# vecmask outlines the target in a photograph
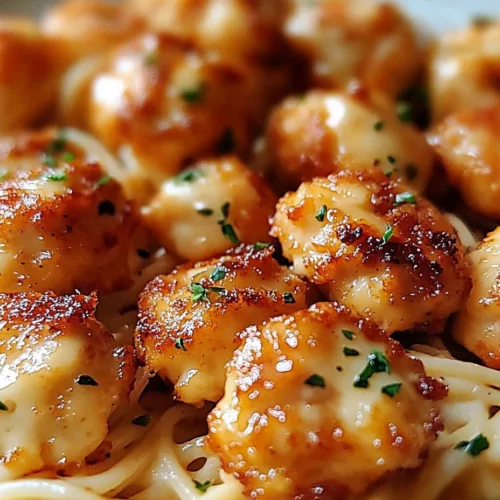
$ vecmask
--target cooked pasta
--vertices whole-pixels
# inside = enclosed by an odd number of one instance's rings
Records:
[[[410,500],[497,500],[500,489],[500,404],[499,211],[496,205],[500,164],[495,140],[498,135],[497,22],[484,19],[458,32],[439,36],[430,51],[407,16],[393,4],[368,0],[204,0],[62,0],[35,19],[0,17],[0,452],[0,500]]]

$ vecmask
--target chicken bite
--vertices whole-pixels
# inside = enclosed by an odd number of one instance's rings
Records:
[[[450,183],[457,189],[467,205],[476,212],[500,220],[500,207],[498,200],[500,193],[500,99],[499,105],[487,108],[464,110],[450,115],[444,120],[433,128],[429,134],[429,143],[434,149],[443,166]]]
[[[265,159],[267,173],[281,190],[296,189],[301,182],[319,176],[324,176],[342,169],[364,169],[376,166],[388,174],[393,172],[401,176],[416,190],[423,191],[432,173],[433,154],[423,135],[411,124],[402,122],[398,117],[395,105],[379,94],[367,93],[362,87],[353,87],[349,93],[340,93],[313,91],[302,97],[289,98],[273,110],[267,129]]]
[[[417,42],[417,38],[408,20],[395,5],[368,0],[325,0],[316,2],[308,0],[290,0],[291,8],[286,21],[284,30],[289,42],[309,63],[311,75],[312,86],[344,90],[352,79],[360,80],[371,89],[380,91],[391,97],[395,97],[410,84],[419,71],[423,62],[422,54]]]
[[[433,205],[410,190],[399,180],[391,180],[378,170],[357,172],[345,171],[302,184],[296,192],[290,192],[279,201],[271,233],[280,239],[285,257],[292,261],[295,272],[321,286],[330,299],[345,305],[358,314],[369,317],[380,327],[390,333],[395,331],[416,330],[437,333],[441,331],[448,317],[457,311],[462,298],[468,290],[467,268],[464,259],[465,250],[460,242],[452,225]]]
[[[235,157],[225,157],[220,159],[200,162],[164,183],[160,192],[143,210],[144,222],[167,249],[184,260],[197,261],[213,258],[241,242],[248,243],[269,242],[269,220],[274,213],[277,197],[258,174],[249,169]]]
[[[278,500],[298,498],[345,498],[349,493],[362,494],[369,485],[393,472],[418,467],[440,428],[438,400],[446,396],[446,387],[426,375],[421,361],[407,355],[400,344],[388,338],[374,326],[332,303],[316,305],[292,315],[274,318],[258,327],[250,327],[242,334],[243,344],[234,354],[228,366],[225,395],[208,417],[209,434],[208,445],[220,455],[224,471],[235,476],[243,485],[248,496]]]
[[[495,369],[500,369],[500,276],[498,270],[500,266],[500,228],[497,228],[484,239],[475,250],[468,255],[471,265],[471,272],[472,288],[470,294],[457,315],[453,325],[453,336],[455,340],[479,357],[488,366]]]
[[[108,431],[108,417],[119,405],[127,401],[135,375],[135,362],[132,347],[113,348],[113,337],[94,317],[97,300],[95,296],[56,296],[52,294],[0,294],[0,419],[1,423],[0,444],[0,480],[4,481],[42,470],[64,471],[67,466],[84,463],[86,457],[102,443]]]
[[[215,402],[222,396],[225,378],[225,365],[238,345],[235,339],[237,333],[250,325],[259,323],[273,316],[294,312],[308,306],[308,287],[302,280],[285,268],[280,266],[272,257],[273,249],[259,247],[240,247],[226,256],[207,262],[182,266],[168,276],[159,276],[148,284],[140,297],[138,319],[135,341],[138,357],[152,371],[174,384],[176,397],[184,402],[200,405],[206,400]]]
[[[71,293],[76,289],[86,293],[96,290],[106,292],[129,286],[131,274],[139,267],[140,257],[136,254],[137,244],[143,236],[134,207],[124,197],[120,185],[107,174],[98,163],[88,161],[85,151],[56,132],[21,136],[0,142],[0,243],[3,249],[0,260],[0,292],[43,291],[51,290],[58,294]]]

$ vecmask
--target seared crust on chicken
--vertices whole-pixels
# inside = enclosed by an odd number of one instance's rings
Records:
[[[389,339],[372,325],[332,303],[316,305],[292,315],[274,318],[258,327],[250,327],[242,334],[243,344],[234,354],[228,366],[225,395],[208,417],[209,433],[208,444],[221,458],[224,471],[233,475],[242,482],[248,496],[282,500],[294,498],[343,498],[349,493],[363,493],[369,485],[395,471],[419,467],[440,426],[438,400],[446,396],[447,390],[440,382],[426,376],[421,361],[406,355],[401,345]]]
[[[139,223],[132,206],[125,198],[119,184],[108,176],[97,163],[88,163],[82,158],[81,151],[66,142],[63,136],[41,134],[28,139],[22,136],[14,143],[2,143],[1,152],[0,167],[4,167],[0,184],[0,241],[3,251],[0,261],[0,292],[6,292],[51,290],[58,294],[71,293],[76,289],[86,293],[97,290],[104,292],[127,286],[139,260],[133,238]]]
[[[127,400],[135,375],[135,360],[131,347],[113,348],[113,337],[94,317],[97,300],[96,296],[56,296],[52,294],[0,294],[0,399],[2,406],[0,413],[0,479],[4,480],[45,469],[61,471],[68,465],[80,463],[103,442],[108,431],[108,419],[112,411]]]
[[[182,266],[167,276],[159,276],[148,284],[140,297],[138,319],[135,341],[139,359],[151,370],[174,384],[177,398],[192,404],[202,404],[205,400],[216,401],[222,396],[224,383],[225,365],[238,345],[236,334],[248,326],[259,323],[274,316],[293,312],[308,306],[308,287],[302,280],[285,268],[279,266],[272,256],[273,248],[256,249],[242,246],[226,256],[207,262]]]
[[[347,171],[302,184],[297,191],[288,193],[279,202],[271,233],[280,239],[285,257],[293,261],[294,271],[323,287],[330,298],[371,319],[384,330],[391,332],[411,329],[437,333],[441,331],[447,318],[458,309],[461,299],[468,290],[467,268],[464,259],[465,251],[449,221],[431,204],[411,191],[399,180],[393,181],[377,170],[359,172]]]

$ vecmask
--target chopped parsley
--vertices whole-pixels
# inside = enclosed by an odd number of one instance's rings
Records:
[[[6,404],[1,401],[0,402],[0,411],[8,411],[8,406],[7,408]]]
[[[390,240],[393,235],[394,231],[392,226],[391,225],[387,223],[385,231],[382,237],[383,242],[386,243]]]
[[[283,295],[284,302],[286,303],[290,303],[292,304],[296,302],[294,297],[292,293],[288,292],[285,292]]]
[[[395,164],[396,162],[396,158],[394,156],[390,155],[387,156],[387,161],[391,164]]]
[[[224,279],[226,275],[226,269],[223,267],[216,267],[213,271],[210,276],[210,280],[214,282]]]
[[[236,245],[240,243],[240,241],[232,225],[228,223],[227,218],[229,215],[230,207],[230,203],[226,201],[221,207],[221,211],[223,218],[217,222],[221,226],[222,234],[234,244]]]
[[[107,184],[112,178],[112,177],[108,175],[104,175],[97,181],[97,185],[99,186],[103,186]]]
[[[201,483],[195,480],[193,480],[196,489],[201,492],[204,493],[208,490],[208,488],[212,486],[212,485],[211,481],[208,480],[203,483]]]
[[[257,251],[268,248],[270,247],[270,243],[269,243],[257,242],[259,243],[254,244],[253,248]]]
[[[305,384],[315,387],[325,388],[325,382],[323,377],[317,374],[313,374],[305,380]]]
[[[323,222],[327,213],[327,206],[325,205],[323,205],[319,210],[316,215],[315,217],[318,221]]]
[[[53,155],[49,153],[43,153],[42,156],[42,164],[51,168],[55,168],[57,165],[56,161]]]
[[[489,448],[489,442],[487,438],[482,434],[477,434],[472,440],[468,441],[462,441],[458,443],[455,447],[455,449],[463,450],[471,456],[474,457],[478,456],[482,452]]]
[[[381,391],[382,393],[387,395],[392,398],[393,397],[398,393],[402,385],[402,383],[392,383],[394,384],[389,384],[382,387]]]
[[[79,385],[88,386],[97,386],[99,385],[97,381],[93,378],[91,376],[83,374],[78,377],[76,381]]]
[[[67,180],[68,176],[67,177],[67,172],[63,171],[53,171],[44,175],[45,180],[56,181],[62,181]]]
[[[355,349],[350,348],[348,347],[344,347],[343,350],[343,354],[348,357],[350,357],[359,356],[360,352]]]
[[[360,374],[355,377],[353,384],[354,387],[361,388],[367,388],[369,385],[369,380],[374,374],[383,372],[390,373],[390,366],[387,357],[382,353],[378,351],[373,351],[368,357],[368,362],[367,364]]]
[[[195,302],[198,301],[208,301],[207,290],[204,286],[199,283],[192,282],[190,286],[190,289],[192,293],[191,299]]]
[[[399,193],[396,195],[394,205],[410,204],[414,204],[416,203],[416,199],[413,193],[407,192],[403,193]]]
[[[410,103],[406,101],[399,101],[397,104],[397,114],[400,121],[404,123],[408,123],[413,121],[413,117],[412,108]]]
[[[212,215],[214,211],[213,210],[213,209],[205,207],[206,208],[197,209],[197,213],[204,216],[208,216],[207,217]]]
[[[201,171],[193,168],[191,168],[191,169],[187,169],[178,174],[175,178],[176,183],[177,182],[185,182],[189,183],[194,181],[204,176]]]
[[[180,96],[185,102],[190,104],[197,103],[203,101],[206,87],[204,83],[197,85],[199,86],[184,89],[180,92]]]
[[[387,172],[386,171],[385,176],[388,178],[390,178],[394,172],[394,170],[392,170]]]
[[[60,130],[57,135],[55,139],[50,143],[47,149],[48,154],[49,153],[59,153],[63,152],[66,147],[67,143],[66,132],[65,130]]]
[[[352,340],[354,336],[353,332],[345,329],[341,329],[342,333],[348,340]]]
[[[224,131],[222,135],[218,141],[216,145],[216,152],[222,155],[231,153],[235,151],[236,147],[236,140],[234,132],[232,128],[228,126]]]
[[[69,152],[65,152],[63,156],[63,160],[68,163],[74,161],[76,157],[75,156],[73,153]]]
[[[132,420],[132,424],[144,427],[148,426],[152,419],[152,417],[153,416],[145,414],[147,415],[143,415],[136,417]]]
[[[177,338],[175,341],[174,345],[176,349],[182,350],[187,352],[187,350],[184,344],[184,340],[181,338]]]
[[[377,131],[381,131],[384,127],[384,123],[383,121],[379,121],[374,124],[374,130]]]

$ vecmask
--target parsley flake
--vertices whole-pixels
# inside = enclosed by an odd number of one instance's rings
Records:
[[[48,173],[44,175],[45,180],[56,181],[62,181],[67,180],[68,177],[66,172],[64,171],[54,171]]]
[[[0,402],[0,411],[8,411],[8,406],[7,408],[6,404],[1,401]]]
[[[387,161],[391,164],[397,163],[396,162],[396,158],[394,156],[390,155],[388,156],[387,157]]]
[[[240,243],[239,239],[232,225],[224,221],[221,221],[220,223],[223,235],[228,239],[234,244],[236,245]]]
[[[374,124],[374,130],[376,131],[380,131],[384,128],[384,124],[385,125],[383,121],[379,121]]]
[[[180,92],[180,96],[185,102],[190,104],[197,103],[203,101],[206,87],[204,83],[202,83],[195,87],[185,89]]]
[[[63,160],[68,163],[74,161],[76,157],[75,156],[73,153],[69,152],[65,152],[63,156]]]
[[[212,484],[210,480],[206,481],[203,483],[201,483],[195,480],[192,481],[195,483],[195,488],[199,491],[203,493],[205,493],[208,489],[208,488],[212,486]]]
[[[230,202],[226,202],[221,206],[221,210],[220,208],[223,217],[226,218],[229,216],[230,204]]]
[[[345,329],[341,329],[342,333],[348,340],[352,340],[354,336],[353,332]]]
[[[147,415],[143,415],[136,417],[132,420],[132,424],[144,427],[148,426],[152,419],[152,417],[153,416],[145,414]]]
[[[482,452],[489,448],[489,442],[487,438],[482,434],[477,434],[472,440],[468,441],[462,441],[458,443],[455,447],[455,449],[463,450],[471,456],[474,457],[478,456]]]
[[[381,373],[383,372],[390,373],[390,366],[386,356],[382,353],[378,351],[373,351],[368,357],[368,362],[367,364],[360,374],[355,377],[354,381],[353,386],[359,388],[367,388],[369,385],[369,379],[376,373]]]
[[[288,292],[286,292],[283,294],[283,298],[285,303],[292,303],[290,304],[296,303],[295,299],[292,293]]]
[[[327,213],[327,206],[325,205],[323,205],[319,210],[316,215],[315,217],[319,222],[323,222]]]
[[[305,380],[305,384],[315,387],[325,388],[325,382],[323,377],[317,374],[313,374]]]
[[[93,378],[91,376],[82,374],[78,377],[76,381],[79,385],[88,386],[97,386],[99,385],[97,381]]]
[[[191,299],[195,302],[198,301],[209,301],[207,294],[207,290],[204,286],[199,283],[194,282],[190,284],[190,289],[192,293]]]
[[[407,192],[403,193],[399,193],[396,195],[394,205],[410,204],[414,204],[416,203],[416,199],[413,193]]]
[[[210,208],[205,207],[203,208],[197,209],[197,213],[204,216],[208,216],[207,217],[212,215],[214,211]]]
[[[112,178],[112,177],[108,175],[104,175],[97,181],[97,185],[101,187],[102,186],[106,185]]]
[[[382,387],[381,391],[382,393],[387,395],[392,398],[393,397],[398,393],[402,385],[402,383],[395,383],[393,384],[389,384]]]
[[[343,349],[343,353],[346,357],[350,357],[359,356],[360,352],[355,349],[350,348],[348,347],[344,347]]]
[[[176,349],[182,350],[187,352],[187,350],[184,344],[184,340],[181,338],[177,338],[175,341],[174,345]]]
[[[226,275],[226,269],[223,267],[216,267],[212,272],[210,276],[210,280],[214,282],[224,279]]]
[[[393,235],[394,231],[392,226],[391,225],[387,223],[385,231],[382,237],[383,242],[386,243],[390,240]]]
[[[53,155],[49,153],[43,153],[42,156],[42,164],[51,168],[55,168],[57,165],[57,163]]]
[[[401,122],[406,123],[412,122],[413,118],[413,115],[411,106],[409,102],[405,101],[399,101],[397,104],[397,113],[398,117]]]
[[[270,243],[267,243],[259,242],[255,244],[254,244],[253,248],[255,249],[253,250],[259,251],[270,247]]]
[[[185,182],[189,183],[194,181],[204,176],[201,171],[193,168],[191,168],[191,169],[187,169],[178,174],[175,178],[176,183],[177,182]]]

